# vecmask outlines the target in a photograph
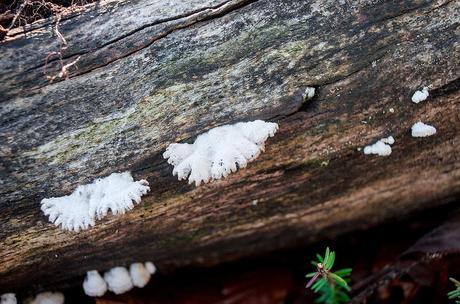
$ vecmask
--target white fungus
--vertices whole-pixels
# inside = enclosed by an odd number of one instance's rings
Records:
[[[307,87],[304,92],[303,97],[305,101],[309,100],[313,98],[315,94],[315,88],[313,87]]]
[[[436,133],[436,128],[430,125],[425,124],[422,122],[416,122],[411,128],[411,133],[412,137],[425,137],[433,135]]]
[[[107,271],[104,275],[104,279],[108,285],[108,289],[116,294],[121,294],[127,292],[133,288],[133,284],[130,277],[128,270],[124,267],[115,267]]]
[[[412,98],[412,102],[417,103],[418,105],[418,103],[427,99],[429,95],[428,91],[428,87],[424,87],[421,91],[417,91],[413,94]]]
[[[373,145],[367,146],[364,149],[364,154],[368,155],[369,154],[375,154],[381,156],[387,156],[391,154],[392,150],[390,146],[379,140],[375,143]]]
[[[393,145],[395,141],[393,137],[394,136],[390,136],[386,138],[382,138],[381,141],[386,144]]]
[[[94,270],[86,272],[88,273],[83,283],[83,288],[86,295],[93,297],[98,297],[102,296],[106,293],[107,289],[107,284],[101,276],[98,271]]]
[[[123,214],[134,207],[134,203],[138,204],[141,200],[141,196],[147,193],[150,189],[146,180],[135,181],[129,172],[114,173],[106,177],[97,179],[92,184],[82,185],[78,186],[72,194],[66,196],[54,198],[49,198],[41,200],[41,208],[45,215],[49,216],[50,221],[66,230],[71,230],[78,231],[82,229],[86,229],[95,224],[95,220],[103,218],[110,210],[112,214]]]
[[[6,293],[0,296],[0,304],[17,304],[17,300],[15,294],[13,293]]]
[[[137,287],[142,288],[148,283],[151,277],[151,274],[145,266],[141,263],[134,263],[130,265],[129,271],[131,279],[133,285]]]
[[[392,150],[390,145],[394,144],[395,140],[392,136],[389,136],[389,137],[381,139],[372,145],[366,146],[364,149],[364,154],[369,155],[369,154],[373,154],[381,156],[387,156],[391,154]]]
[[[256,121],[220,126],[198,136],[193,144],[170,144],[163,155],[174,167],[173,174],[178,176],[179,181],[188,178],[189,184],[194,183],[198,187],[202,182],[206,183],[213,179],[219,179],[226,176],[240,168],[246,167],[247,163],[257,158],[264,149],[264,144],[268,137],[272,137],[278,129],[278,124],[257,120]]]
[[[64,302],[64,296],[62,293],[58,292],[44,292],[36,295],[35,298],[28,302],[28,304],[63,304]]]
[[[156,268],[154,264],[151,262],[147,262],[146,261],[145,266],[148,272],[152,275],[156,272]]]

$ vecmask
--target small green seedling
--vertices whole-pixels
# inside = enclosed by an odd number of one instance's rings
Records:
[[[450,282],[451,280],[455,285],[456,289],[448,293],[448,295],[449,299],[454,300],[456,304],[460,304],[460,282],[453,278],[450,278]]]
[[[319,293],[320,295],[316,300],[317,303],[334,304],[340,304],[349,302],[350,300],[348,293],[351,289],[348,285],[350,279],[352,268],[347,268],[332,272],[332,268],[335,261],[335,252],[331,250],[327,247],[324,257],[318,254],[317,255],[317,261],[312,261],[312,264],[317,268],[316,272],[313,272],[306,275],[307,278],[311,278],[305,288],[311,288],[315,293]]]

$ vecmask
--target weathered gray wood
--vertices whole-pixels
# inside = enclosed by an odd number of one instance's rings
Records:
[[[158,1],[105,1],[106,3],[97,2],[68,15],[63,16],[58,28],[64,33],[66,39],[69,44],[64,57],[69,58],[82,54],[88,54],[105,47],[112,47],[122,39],[126,45],[126,38],[146,28],[154,29],[149,33],[157,33],[184,20],[192,20],[215,8],[221,7],[227,1],[219,0],[193,0],[186,3],[169,2]],[[2,59],[0,67],[4,72],[0,79],[2,83],[23,90],[37,84],[41,85],[46,84],[42,76],[46,55],[51,52],[58,50],[60,42],[57,38],[53,28],[55,19],[51,18],[47,20],[13,30],[10,34],[10,42],[2,46]],[[16,39],[17,35],[21,37],[26,34],[28,39]],[[155,35],[149,35],[149,40]],[[55,55],[54,60],[58,59]]]
[[[70,47],[64,52],[66,63],[81,55],[78,67],[67,80],[49,84],[43,74],[43,58],[56,47],[57,39],[50,36],[50,22],[0,42],[1,150],[0,257],[0,292],[27,286],[65,286],[79,280],[87,269],[102,269],[138,260],[155,260],[163,271],[186,265],[211,264],[300,242],[307,242],[365,227],[451,201],[460,194],[460,166],[458,149],[460,137],[459,95],[460,57],[458,1],[408,1],[375,3],[371,1],[214,1],[172,5],[174,11],[156,11],[160,4],[147,1],[107,2],[62,19],[60,28]],[[196,188],[175,180],[161,154],[170,142],[189,140],[215,125],[259,118],[280,122],[280,132],[267,143],[267,150],[257,161],[227,179]],[[150,182],[152,192],[128,215],[101,220],[96,227],[78,234],[61,231],[48,223],[39,210],[41,198],[71,193],[76,185],[113,172],[128,169]],[[384,158],[365,156],[356,149],[391,134],[396,138],[392,156]],[[408,128],[420,119],[436,126],[439,134],[426,139],[411,139]],[[409,101],[413,92],[425,85],[430,85],[431,98],[418,106]],[[315,86],[320,94],[304,105],[302,93],[306,86]]]

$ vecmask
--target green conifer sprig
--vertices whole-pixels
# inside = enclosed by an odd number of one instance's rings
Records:
[[[455,301],[456,304],[460,304],[460,282],[453,278],[449,278],[455,285],[456,289],[448,293],[448,298]]]
[[[313,272],[306,275],[307,278],[311,278],[306,287],[307,288],[311,288],[314,292],[319,294],[319,296],[316,300],[317,303],[332,304],[339,304],[346,303],[350,301],[348,294],[350,290],[348,283],[350,279],[352,269],[350,268],[341,269],[335,272],[331,271],[335,261],[335,252],[330,250],[327,246],[324,257],[318,254],[317,255],[317,260],[311,262],[316,268],[316,272]]]

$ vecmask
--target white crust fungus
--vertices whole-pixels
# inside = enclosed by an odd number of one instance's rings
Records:
[[[422,101],[426,100],[427,99],[429,95],[428,91],[428,87],[424,87],[421,91],[417,91],[413,94],[412,98],[412,102],[416,103],[417,104]]]
[[[94,270],[86,272],[88,273],[83,283],[83,288],[86,295],[93,297],[98,297],[102,296],[106,293],[107,289],[107,284],[101,276],[98,271]]]
[[[387,156],[391,154],[392,150],[390,145],[394,144],[395,140],[392,136],[389,136],[389,137],[381,139],[372,145],[366,146],[364,149],[364,154],[369,155],[369,154],[373,154],[381,156]]]
[[[213,179],[219,179],[226,176],[240,168],[246,167],[247,163],[256,159],[264,149],[264,144],[268,137],[272,137],[278,129],[278,124],[257,120],[250,122],[243,122],[232,125],[226,125],[214,128],[198,136],[193,144],[184,143],[180,144],[176,143],[169,145],[163,155],[174,167],[173,174],[178,176],[179,181],[188,178],[189,184],[194,183],[198,187],[202,182],[206,183]]]
[[[313,87],[306,87],[305,91],[304,92],[303,97],[305,101],[309,100],[313,98],[315,94],[315,88]]]
[[[106,177],[97,179],[92,184],[82,185],[78,186],[72,194],[66,196],[54,198],[49,198],[41,200],[41,209],[50,221],[66,230],[72,230],[77,231],[88,228],[95,225],[95,220],[100,219],[107,215],[110,209],[112,214],[123,214],[127,211],[132,209],[134,205],[140,203],[142,195],[146,194],[150,189],[146,180],[135,181],[129,172],[114,173]]]
[[[390,136],[386,138],[383,138],[379,141],[381,141],[386,144],[393,145],[395,141],[393,137],[394,136]]]
[[[433,135],[437,132],[435,127],[431,126],[432,125],[425,124],[422,122],[416,122],[411,128],[411,133],[412,137],[425,137]]]

